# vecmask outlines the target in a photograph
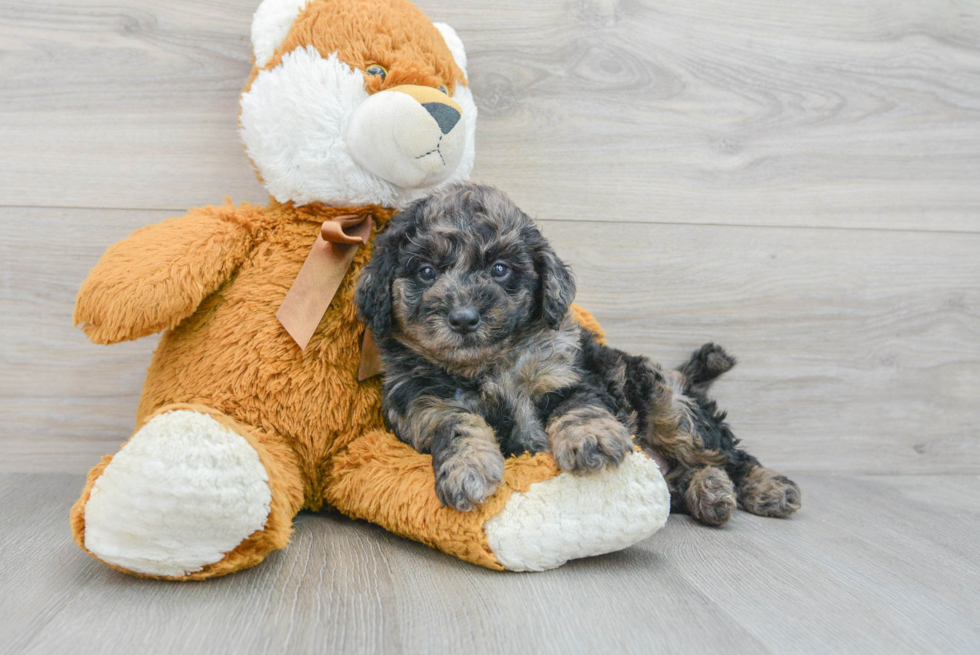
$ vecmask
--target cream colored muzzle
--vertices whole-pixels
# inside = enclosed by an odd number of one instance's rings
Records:
[[[462,108],[451,98],[435,88],[412,85],[402,85],[376,93],[360,104],[354,112],[346,134],[346,143],[353,160],[372,173],[395,185],[406,188],[426,188],[441,183],[450,177],[458,165],[464,150],[466,126]]]

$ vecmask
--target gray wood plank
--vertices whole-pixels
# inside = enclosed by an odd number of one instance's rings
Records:
[[[698,345],[712,339],[730,348],[742,363],[716,385],[717,396],[731,411],[732,424],[752,452],[772,466],[808,470],[896,473],[980,473],[980,450],[974,429],[980,420],[980,261],[980,236],[933,233],[623,224],[612,230],[600,222],[541,221],[545,232],[578,273],[580,302],[597,313],[614,345],[676,366]],[[0,271],[5,282],[0,290],[4,319],[0,325],[0,403],[5,419],[0,428],[0,469],[83,472],[129,437],[139,391],[156,338],[104,348],[92,345],[70,323],[76,289],[106,246],[142,225],[165,218],[168,212],[0,208]]]
[[[807,473],[797,477],[805,492],[804,510],[789,520],[770,520],[741,513],[723,530],[705,528],[680,515],[671,518],[666,528],[632,549],[607,556],[572,562],[558,570],[537,574],[500,574],[473,567],[369,525],[329,513],[300,515],[292,545],[254,569],[203,583],[165,583],[135,579],[102,567],[74,547],[67,532],[67,510],[82,482],[79,475],[0,474],[0,554],[0,652],[158,653],[451,652],[497,653],[660,652],[843,652],[866,653],[905,652],[969,653],[980,647],[980,568],[977,564],[980,510],[975,476],[857,477]]]
[[[28,464],[33,471],[62,470],[81,472],[92,466],[101,455],[115,452],[132,431],[137,402],[157,336],[108,348],[92,345],[80,330],[71,328],[74,299],[82,280],[108,246],[142,226],[162,220],[173,212],[0,208],[0,224],[5,233],[0,243],[0,306],[3,318],[0,322],[0,409],[5,417],[0,432],[0,469]]]
[[[803,488],[804,508],[793,520],[773,522],[739,513],[731,526],[710,537],[710,546],[682,531],[663,530],[661,544],[654,537],[641,547],[660,546],[693,585],[754,636],[763,639],[772,652],[975,652],[980,646],[980,551],[972,534],[978,523],[974,493],[976,476],[859,477],[794,474]],[[951,512],[944,497],[952,493],[965,499]]]
[[[584,0],[576,3],[505,0],[490,10],[479,1],[423,0],[418,4],[434,18],[454,24],[469,46],[472,83],[481,111],[476,179],[500,185],[541,216],[574,220],[895,228],[980,231],[980,160],[980,9],[974,2],[878,0],[847,5],[776,0],[687,2]],[[231,2],[116,0],[106,3],[6,0],[0,3],[0,42],[4,51],[0,89],[0,200],[6,205],[165,208],[180,210],[230,195],[237,201],[264,199],[235,133],[237,95],[249,69],[248,25],[257,0]]]
[[[237,135],[237,97],[250,68],[249,24],[257,2],[157,2],[133,0],[106,2],[30,2],[6,0],[0,4],[0,38],[4,51],[4,74],[0,79],[0,132],[5,143],[0,159],[4,180],[0,193],[4,205],[169,208],[181,210],[194,205],[208,204],[231,194],[238,200],[264,200],[267,196],[254,176]]]
[[[697,226],[621,225],[610,231],[596,224],[543,222],[544,232],[573,265],[580,284],[579,298],[603,322],[612,344],[676,366],[701,344],[712,340],[729,348],[741,363],[716,384],[713,391],[748,448],[765,462],[794,469],[880,473],[980,472],[980,444],[975,431],[980,415],[980,262],[977,236],[902,232]]]
[[[569,4],[524,3],[514,0],[461,34],[474,44],[472,72],[475,96],[481,101],[482,138],[477,174],[503,186],[544,217],[591,220],[932,229],[978,230],[977,146],[980,141],[980,8],[969,2],[920,3],[888,0],[846,4],[767,0],[690,2],[591,0]],[[472,16],[472,8],[456,3],[450,22]]]

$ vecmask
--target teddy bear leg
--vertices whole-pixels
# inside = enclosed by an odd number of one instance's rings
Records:
[[[83,494],[71,511],[74,539],[86,552],[113,568],[139,576],[170,579],[202,579],[226,574],[258,564],[269,552],[288,544],[293,518],[303,504],[303,483],[294,454],[279,438],[242,425],[219,412],[202,406],[173,405],[162,408],[149,417],[115,456],[106,458],[90,472]]]
[[[355,440],[333,460],[333,474],[324,500],[350,516],[374,522],[394,533],[427,544],[459,558],[491,569],[520,571],[553,569],[571,559],[602,554],[626,548],[646,538],[665,524],[669,510],[669,491],[657,464],[639,452],[632,453],[618,468],[589,475],[562,473],[548,454],[507,458],[503,483],[483,505],[465,513],[441,506],[436,494],[431,456],[419,453],[387,432],[375,430]]]

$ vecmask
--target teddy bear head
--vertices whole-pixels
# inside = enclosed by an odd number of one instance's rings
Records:
[[[449,25],[433,23],[408,0],[264,0],[254,15],[252,27],[254,67],[241,97],[240,132],[250,159],[271,195],[280,203],[341,205],[368,204],[402,207],[437,186],[469,178],[475,155],[476,107],[466,79],[466,57],[461,40]]]

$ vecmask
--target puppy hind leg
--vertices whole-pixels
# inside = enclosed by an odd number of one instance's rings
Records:
[[[782,518],[787,517],[800,509],[802,494],[798,485],[787,477],[773,470],[762,466],[757,462],[736,482],[739,505],[744,510],[760,516]]]
[[[683,493],[684,508],[693,518],[706,525],[720,527],[731,519],[737,504],[734,484],[727,473],[722,468],[707,466],[696,470],[690,478]]]
[[[726,372],[732,369],[736,363],[736,359],[725,351],[722,347],[712,343],[707,343],[692,354],[688,361],[678,367],[677,371],[685,377],[688,385],[695,390],[701,393],[705,393],[713,381]]]
[[[685,394],[685,377],[676,371],[663,371],[646,360],[641,363],[633,362],[632,378],[639,383],[632,388],[644,390],[642,394],[634,394],[632,401],[640,418],[641,429],[637,434],[639,444],[648,455],[657,460],[666,460],[665,475],[670,489],[672,511],[691,514],[695,519],[707,525],[720,526],[729,521],[737,504],[733,483],[729,476],[721,467],[725,467],[729,459],[717,440],[710,440],[710,448],[706,446],[704,424],[707,417],[695,399]]]
[[[737,492],[739,507],[744,510],[757,515],[771,517],[786,517],[798,510],[801,505],[801,492],[797,484],[785,476],[765,467],[753,456],[735,445],[731,450],[728,463],[725,467],[735,486]]]
[[[704,418],[696,411],[698,407],[694,399],[684,394],[684,378],[676,371],[663,371],[646,361],[642,376],[645,381],[643,394],[630,398],[640,417],[636,439],[645,451],[659,454],[666,458],[671,469],[680,469],[679,475],[689,478],[693,472],[705,466],[724,466],[727,461],[726,455],[719,449],[706,447],[699,424]]]
[[[646,361],[646,369],[632,374],[655,382],[647,385],[647,396],[633,401],[643,404],[650,418],[646,422],[647,427],[639,441],[644,450],[665,455],[671,469],[667,476],[674,511],[688,512],[703,522],[717,525],[726,522],[724,506],[730,505],[727,490],[733,483],[739,507],[760,516],[785,517],[799,510],[802,493],[793,481],[761,465],[758,460],[738,447],[738,441],[725,422],[725,416],[705,394],[712,381],[735,365],[735,360],[719,346],[709,343],[701,348],[677,371],[661,371]],[[715,472],[723,468],[724,478]],[[725,518],[719,523],[710,521]]]

